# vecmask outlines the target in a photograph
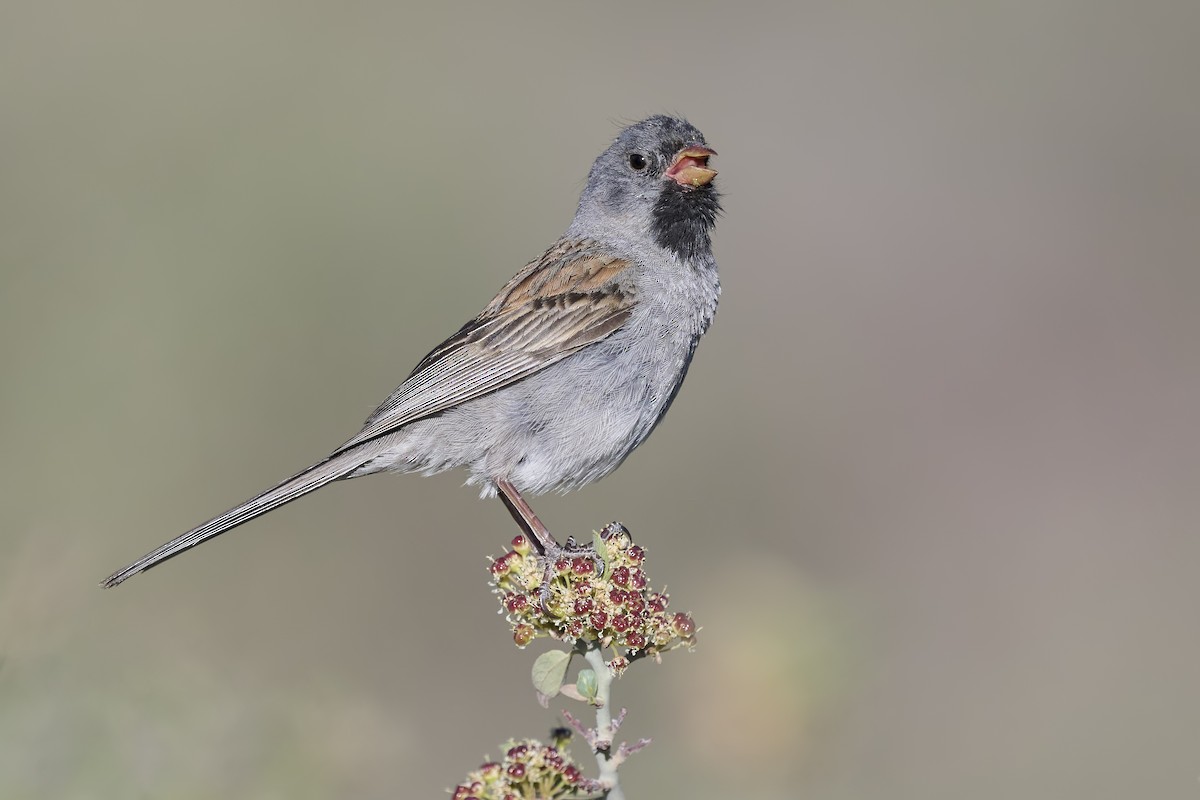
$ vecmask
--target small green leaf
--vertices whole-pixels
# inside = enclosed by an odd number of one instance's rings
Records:
[[[592,544],[595,552],[601,561],[600,573],[596,578],[601,578],[608,574],[609,569],[607,557],[607,547],[605,542],[598,531],[594,531]]]
[[[532,679],[535,689],[548,697],[553,697],[559,693],[564,678],[567,671],[572,654],[561,650],[551,650],[542,654],[535,660],[532,670]]]
[[[595,700],[598,692],[598,684],[596,674],[592,669],[581,669],[577,677],[576,686],[579,693],[590,703]]]

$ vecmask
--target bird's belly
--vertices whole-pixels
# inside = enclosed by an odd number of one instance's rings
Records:
[[[685,374],[694,343],[655,342],[656,351],[629,364],[628,343],[609,339],[575,354],[519,382],[426,419],[414,422],[380,442],[380,454],[362,473],[389,470],[430,474],[462,466],[470,471],[469,484],[480,485],[484,496],[495,494],[494,478],[507,478],[523,493],[535,494],[576,489],[610,474],[650,434],[670,403]]]
[[[515,388],[510,399],[514,406],[510,433],[480,464],[488,474],[506,476],[523,492],[569,491],[599,479],[613,471],[650,434],[682,376],[682,366],[670,369],[620,370],[599,350],[594,353],[582,353],[548,369]]]

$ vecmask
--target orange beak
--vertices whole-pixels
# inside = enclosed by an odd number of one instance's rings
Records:
[[[685,148],[677,153],[672,164],[663,175],[674,180],[682,186],[689,188],[697,188],[711,182],[718,173],[708,167],[708,161],[711,156],[717,155],[716,151],[706,146],[694,145]]]

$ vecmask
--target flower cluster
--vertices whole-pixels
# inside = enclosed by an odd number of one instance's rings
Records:
[[[500,762],[489,761],[468,774],[464,783],[453,788],[451,800],[522,800],[529,798],[552,800],[594,793],[600,788],[596,781],[585,778],[564,747],[541,743],[532,739],[509,741],[504,757]]]
[[[695,643],[696,625],[688,613],[668,613],[669,595],[649,589],[644,567],[645,549],[633,543],[625,527],[613,522],[596,535],[592,548],[582,548],[556,557],[552,564],[534,554],[525,535],[512,540],[512,549],[491,564],[492,581],[513,630],[514,641],[522,648],[537,637],[549,637],[568,642],[595,641],[603,647],[625,647],[626,653],[610,662],[610,667],[619,674],[632,656],[655,655],[681,646],[692,647]]]

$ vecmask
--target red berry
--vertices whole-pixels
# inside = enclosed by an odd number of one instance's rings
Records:
[[[529,604],[527,597],[522,594],[513,594],[506,596],[504,604],[507,610],[511,613],[517,613],[527,608]]]
[[[518,647],[524,647],[530,643],[534,637],[534,630],[532,626],[527,624],[519,624],[514,630],[513,638]]]
[[[512,550],[519,553],[522,555],[526,555],[531,552],[531,545],[527,537],[523,534],[519,534],[512,539],[511,544]]]
[[[618,588],[615,588],[610,591],[609,596],[610,601],[615,605],[620,605],[624,602],[626,595],[624,591]]]
[[[684,613],[676,613],[672,618],[672,628],[675,634],[681,638],[687,638],[691,636],[695,633],[695,623],[691,616]]]
[[[511,748],[507,751],[506,756],[511,759],[519,758],[525,755],[528,751],[528,746],[524,744],[519,744]]]
[[[570,569],[570,562],[565,558],[560,558],[555,561],[555,569],[557,573],[564,574]]]
[[[633,624],[634,620],[629,614],[622,614],[617,616],[613,619],[611,624],[614,631],[622,633],[630,628]]]
[[[519,780],[525,776],[526,770],[525,764],[518,762],[510,765],[507,770],[507,774],[512,778]]]
[[[497,578],[501,578],[508,574],[517,571],[522,559],[521,555],[515,552],[508,552],[496,560],[492,565],[491,570],[493,575]]]
[[[566,766],[566,767],[563,771],[563,775],[567,782],[571,784],[576,784],[581,780],[582,776],[581,772],[574,764]]]
[[[572,562],[572,571],[577,575],[589,575],[593,573],[595,569],[595,565],[591,559],[583,557],[576,557]]]
[[[591,612],[594,604],[590,597],[579,597],[574,601],[573,610],[576,615],[585,615]]]
[[[612,582],[618,586],[623,587],[628,587],[630,584],[630,570],[626,567],[622,566],[615,569],[612,575]]]
[[[645,637],[640,633],[635,632],[627,635],[625,642],[627,646],[633,649],[640,649],[644,647],[646,643]]]
[[[631,571],[629,578],[629,582],[632,587],[633,588],[640,591],[646,588],[647,582],[645,574],[642,570],[636,569]]]
[[[584,631],[584,622],[580,619],[573,619],[567,624],[566,634],[572,638],[577,639],[582,638]]]
[[[608,616],[606,612],[602,611],[593,612],[588,620],[592,628],[598,632],[603,631],[608,623]]]
[[[645,603],[639,595],[632,593],[626,593],[625,601],[624,605],[632,615],[639,615],[645,609]]]
[[[643,548],[637,545],[633,545],[625,551],[627,556],[634,564],[641,564],[643,561],[645,556],[645,552]]]
[[[666,594],[653,593],[648,599],[648,607],[655,613],[662,613],[667,607],[670,602]]]

